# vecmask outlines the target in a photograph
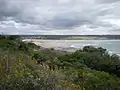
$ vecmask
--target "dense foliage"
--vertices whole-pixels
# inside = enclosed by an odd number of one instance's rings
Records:
[[[76,52],[70,53],[64,52],[52,49],[46,49],[42,47],[36,46],[35,44],[22,42],[19,36],[0,36],[0,90],[120,90],[120,57],[116,55],[109,55],[109,54],[106,49],[105,49],[101,47],[85,46],[83,49],[75,51]]]
[[[120,76],[120,57],[118,55],[112,54],[114,55],[109,55],[106,49],[104,49],[100,47],[95,47],[97,48],[90,46],[85,46],[82,50],[78,50],[75,52],[71,54],[60,57],[59,58],[60,61],[66,63],[66,61],[68,65],[73,67],[75,68],[79,68],[82,66],[80,65],[84,65],[81,67],[87,66],[87,68],[100,71],[104,71],[110,73],[110,74]]]

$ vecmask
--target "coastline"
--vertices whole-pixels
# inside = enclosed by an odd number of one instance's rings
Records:
[[[51,49],[49,48],[54,48],[56,50],[71,52],[73,52],[84,47],[85,46],[94,46],[106,48],[110,54],[115,54],[120,55],[120,49],[115,47],[120,45],[120,40],[52,40],[38,39],[24,39],[23,41],[27,42],[31,42],[37,45],[38,46],[42,46],[40,47]]]
[[[65,48],[72,47],[71,45],[75,42],[80,42],[80,40],[44,40],[40,39],[42,40],[32,39],[31,42],[39,46],[41,46],[45,48],[57,48],[61,47]],[[30,41],[30,40],[29,39],[29,41]],[[81,41],[82,41],[82,40],[81,39]]]
[[[77,48],[75,48],[72,44],[75,42],[79,42],[84,40],[51,40],[37,39],[25,39],[22,41],[27,42],[31,42],[37,45],[37,46],[41,46],[41,47],[50,49],[53,48],[56,50],[68,52],[73,52],[77,50]]]
[[[73,52],[77,50],[73,47],[72,48],[70,42],[62,40],[41,40],[39,41],[32,41],[32,43],[37,44],[35,45],[40,46],[44,48],[54,48],[56,50],[68,52]],[[63,43],[64,43],[64,44],[63,45]]]

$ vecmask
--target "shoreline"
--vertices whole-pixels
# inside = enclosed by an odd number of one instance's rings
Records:
[[[42,40],[42,41],[32,41],[32,43],[36,44],[37,46],[40,46],[44,48],[49,48],[50,49],[50,48],[54,48],[55,50],[59,50],[59,51],[72,52],[76,51],[76,48],[72,47],[71,44],[65,42],[65,43],[64,42],[61,42],[59,43],[59,41],[56,41],[57,43],[53,42],[54,40],[49,40],[50,41]],[[63,43],[64,43],[64,44]],[[66,44],[65,44],[66,43]]]
[[[120,40],[51,40],[37,39],[24,39],[23,41],[27,42],[31,42],[37,45],[38,46],[40,46],[44,48],[54,48],[56,50],[65,51],[69,52],[73,52],[79,49],[81,49],[85,46],[94,46],[106,48],[111,54],[111,51],[113,55],[114,54],[120,55],[120,49],[116,49],[114,46],[114,41],[116,42],[115,46],[118,45],[119,47],[119,43],[117,42],[120,42]],[[111,47],[112,44],[110,43],[113,43],[113,46]],[[107,46],[104,46],[105,45]]]

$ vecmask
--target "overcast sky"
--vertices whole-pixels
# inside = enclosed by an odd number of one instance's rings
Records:
[[[83,35],[90,34],[88,35],[95,34],[120,34],[120,0],[0,0],[0,33],[7,34],[29,34],[33,35],[40,34],[61,34],[59,35],[68,34]]]

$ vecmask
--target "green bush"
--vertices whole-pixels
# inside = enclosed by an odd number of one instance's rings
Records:
[[[106,49],[105,49],[101,47],[85,46],[83,49],[75,51],[76,52],[71,53],[63,52],[52,49],[45,49],[41,47],[37,47],[35,44],[22,42],[18,36],[0,36],[0,90],[52,90],[120,90],[120,57],[114,54],[115,55],[109,55],[109,54]],[[40,62],[40,64],[35,62]]]

